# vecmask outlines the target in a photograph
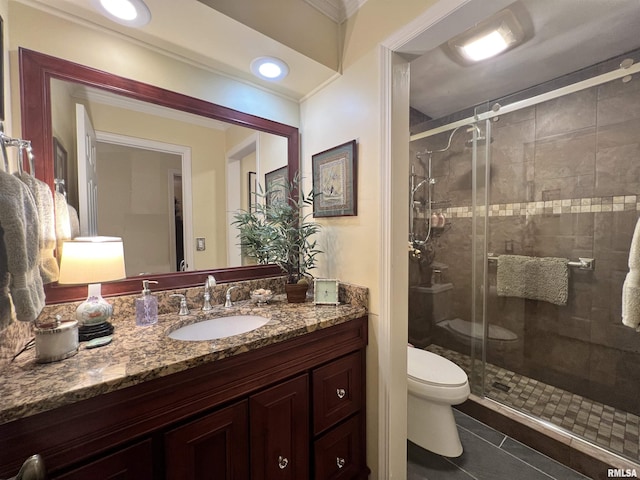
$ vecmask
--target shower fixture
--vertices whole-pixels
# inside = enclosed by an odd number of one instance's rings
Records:
[[[411,169],[410,182],[410,207],[409,230],[409,241],[413,249],[420,248],[427,244],[431,236],[432,230],[435,226],[432,221],[433,207],[434,203],[433,198],[433,188],[436,183],[436,179],[432,175],[432,157],[434,153],[444,152],[450,149],[453,137],[458,130],[467,126],[467,132],[471,132],[476,142],[486,140],[477,124],[471,124],[469,125],[462,125],[453,129],[449,135],[447,144],[443,149],[431,150],[427,149],[416,154],[417,160],[422,160],[424,155],[427,155],[427,176],[423,177],[416,175],[414,165]],[[427,197],[425,205],[428,209],[424,216],[426,231],[426,235],[423,240],[417,238],[414,229],[414,209],[424,203],[415,199],[416,192],[425,185],[427,186]],[[473,141],[473,137],[470,141],[464,143],[471,145]]]

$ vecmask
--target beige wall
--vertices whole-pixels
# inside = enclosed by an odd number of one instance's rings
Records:
[[[178,61],[171,57],[145,47],[141,44],[128,41],[122,36],[109,33],[98,27],[83,26],[29,7],[17,2],[11,2],[8,8],[8,14],[11,24],[11,34],[8,42],[11,55],[11,74],[15,80],[12,84],[12,99],[15,113],[19,112],[19,90],[17,60],[17,48],[23,47],[157,86],[294,126],[299,125],[299,111],[297,103],[242,82]],[[14,115],[13,121],[15,129],[19,124]]]

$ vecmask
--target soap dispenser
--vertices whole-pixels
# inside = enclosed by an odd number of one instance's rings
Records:
[[[135,301],[136,311],[136,326],[149,326],[157,323],[158,309],[158,302],[156,297],[151,294],[151,290],[149,288],[149,284],[152,283],[157,284],[157,281],[143,280],[143,285],[142,296],[137,298]]]

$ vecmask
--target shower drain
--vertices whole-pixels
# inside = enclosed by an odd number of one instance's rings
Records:
[[[492,383],[492,386],[497,389],[498,389],[507,393],[510,391],[510,387],[509,386],[499,382],[496,381]]]

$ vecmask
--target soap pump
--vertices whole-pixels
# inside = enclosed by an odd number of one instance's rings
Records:
[[[136,311],[136,326],[149,326],[157,323],[158,302],[156,297],[151,294],[151,290],[149,288],[149,284],[152,283],[157,284],[157,281],[147,280],[142,280],[143,285],[142,296],[137,298],[135,301]]]

